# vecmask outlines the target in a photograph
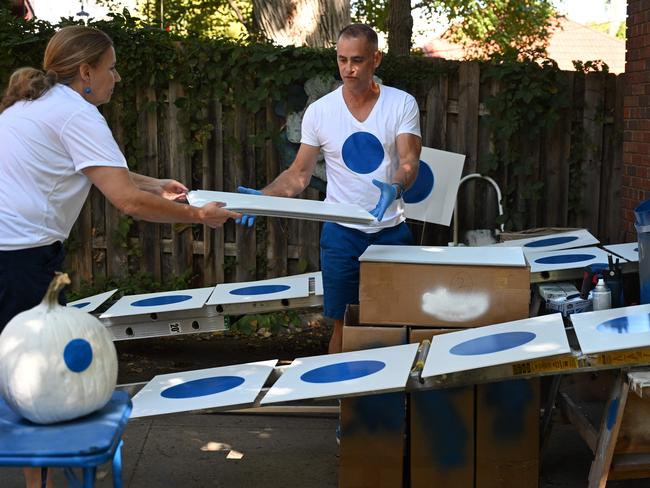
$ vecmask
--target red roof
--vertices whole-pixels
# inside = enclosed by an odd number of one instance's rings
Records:
[[[559,25],[551,35],[547,49],[548,57],[555,60],[561,70],[574,70],[572,60],[587,61],[602,60],[608,65],[611,73],[623,73],[625,68],[625,41],[588,27],[565,18],[559,18]],[[453,43],[444,38],[444,33],[443,36],[429,40],[422,48],[426,56],[450,59],[462,59],[466,57],[465,50],[462,45]]]

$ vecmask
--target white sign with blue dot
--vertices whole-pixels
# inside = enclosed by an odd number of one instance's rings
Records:
[[[89,313],[95,310],[105,302],[118,291],[114,288],[113,290],[92,296],[67,303],[67,307],[74,307],[78,309]]]
[[[601,264],[607,267],[608,263],[608,253],[599,248],[593,247],[587,247],[547,252],[525,254],[529,263],[531,273],[560,270],[579,269],[589,265],[597,264]]]
[[[582,352],[587,354],[637,348],[650,347],[650,304],[574,314],[570,316]]]
[[[204,409],[245,407],[253,405],[262,388],[276,365],[277,359],[259,362],[160,375],[156,376],[132,398],[133,408],[131,418],[165,414]]]
[[[212,286],[204,288],[181,290],[125,296],[119,299],[116,303],[100,316],[100,318],[108,318],[143,314],[158,313],[182,310],[201,309],[214,289]]]
[[[515,246],[522,247],[525,254],[536,253],[590,246],[594,246],[600,242],[595,237],[585,229],[578,229],[578,230],[542,236],[527,238],[523,239],[509,240],[493,245],[496,246],[502,246],[511,247]]]
[[[419,344],[406,344],[402,345],[327,355],[301,358],[295,359],[284,371],[282,375],[265,395],[261,402],[262,405],[308,399],[339,398],[343,397],[398,391],[404,390]]]
[[[237,303],[256,302],[274,300],[300,298],[309,296],[309,276],[305,275],[300,275],[280,278],[247,282],[217,284],[206,305],[221,305]]]
[[[407,218],[449,226],[452,217],[465,159],[465,155],[423,147],[421,152],[417,179],[408,190],[404,193],[403,198],[405,205],[405,214]]]
[[[631,243],[617,244],[603,246],[606,250],[630,262],[639,262],[639,245],[636,241]]]
[[[432,338],[431,345],[423,371],[422,376],[429,377],[463,371],[571,353],[561,313],[543,316],[437,335]]]
[[[262,216],[295,218],[307,220],[328,221],[355,224],[371,224],[376,220],[369,212],[359,206],[354,204],[336,203],[297,198],[289,198],[214,191],[195,190],[188,193],[187,198],[191,205],[200,207],[211,201],[224,202],[227,209],[252,215]]]

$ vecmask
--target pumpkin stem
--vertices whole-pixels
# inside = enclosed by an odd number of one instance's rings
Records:
[[[69,276],[65,273],[59,272],[55,272],[55,276],[50,283],[43,300],[48,306],[48,310],[52,308],[59,305],[58,301],[58,297],[61,290],[67,285],[71,283]]]

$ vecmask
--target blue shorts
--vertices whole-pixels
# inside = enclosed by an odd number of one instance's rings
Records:
[[[412,236],[409,228],[405,222],[393,227],[384,229],[378,232],[369,234],[356,229],[345,227],[335,223],[327,222],[322,226],[320,244],[320,258],[324,291],[324,315],[335,320],[343,320],[346,305],[359,303],[359,271],[360,265],[358,259],[369,246],[374,244],[395,245],[412,245]]]
[[[65,253],[61,242],[56,242],[50,245],[33,248],[11,251],[0,251],[0,332],[14,316],[37,305],[42,301],[55,272],[62,269]],[[59,303],[65,304],[65,297],[62,291],[59,297]]]

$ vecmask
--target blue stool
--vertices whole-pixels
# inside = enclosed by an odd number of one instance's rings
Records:
[[[37,425],[18,415],[0,398],[0,466],[23,466],[42,467],[45,474],[47,467],[63,467],[65,476],[70,486],[81,486],[71,468],[83,468],[83,488],[94,486],[96,467],[112,459],[114,488],[122,488],[121,469],[121,437],[127,423],[132,407],[128,393],[115,390],[110,401],[101,409],[87,416],[67,422],[49,425]]]

